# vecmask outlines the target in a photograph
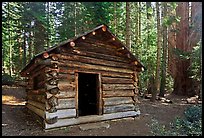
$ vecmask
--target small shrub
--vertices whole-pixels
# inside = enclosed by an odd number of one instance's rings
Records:
[[[154,136],[202,136],[202,106],[200,105],[193,105],[195,106],[188,107],[184,112],[184,118],[176,118],[174,122],[169,124],[171,128],[168,130],[165,125],[160,125],[158,121],[153,119],[151,124],[150,127],[152,131],[151,131]]]

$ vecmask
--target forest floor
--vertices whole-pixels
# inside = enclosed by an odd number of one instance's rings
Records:
[[[87,130],[81,130],[78,125],[65,127],[62,129],[44,132],[40,124],[33,118],[31,114],[25,106],[25,91],[23,88],[19,87],[2,86],[2,135],[5,136],[20,136],[18,135],[27,136],[86,136],[148,136],[152,135],[150,127],[152,123],[152,119],[156,119],[160,124],[169,125],[177,117],[183,117],[183,113],[187,106],[191,105],[185,103],[182,99],[188,98],[186,97],[171,95],[166,96],[174,103],[162,103],[161,101],[157,101],[153,103],[148,99],[140,99],[139,108],[140,106],[141,115],[135,119],[131,118],[114,120],[110,121],[105,121],[111,126],[108,128],[103,128]]]

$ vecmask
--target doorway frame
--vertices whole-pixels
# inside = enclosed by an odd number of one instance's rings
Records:
[[[80,71],[75,71],[75,82],[76,90],[75,101],[76,117],[76,118],[80,117],[79,114],[79,110],[78,112],[79,108],[78,99],[79,90],[78,85],[79,87],[78,82],[79,73],[94,74],[99,77],[96,80],[98,81],[96,82],[97,84],[96,88],[97,90],[97,99],[98,113],[96,114],[101,115],[103,114],[103,110],[102,97],[102,90],[101,77],[101,73],[94,72]],[[90,116],[89,114],[88,116]]]

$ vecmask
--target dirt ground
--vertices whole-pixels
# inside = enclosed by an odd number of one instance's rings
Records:
[[[80,130],[78,125],[66,127],[56,130],[45,132],[42,128],[38,121],[34,118],[25,106],[25,90],[22,88],[2,86],[2,135],[5,136],[64,136],[148,136],[152,135],[151,130],[149,126],[152,122],[151,119],[156,119],[159,123],[167,125],[175,119],[175,117],[182,117],[184,109],[190,104],[185,104],[181,99],[186,97],[181,97],[173,95],[169,95],[168,98],[174,102],[172,104],[162,103],[161,101],[157,101],[153,103],[148,99],[140,99],[139,108],[140,106],[141,115],[135,119],[131,118],[114,120],[112,121],[105,121],[111,126],[108,128],[104,128],[88,130]]]

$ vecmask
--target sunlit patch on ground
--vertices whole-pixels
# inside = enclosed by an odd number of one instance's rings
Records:
[[[2,104],[9,105],[25,105],[26,102],[15,98],[14,96],[4,95],[2,95]]]

